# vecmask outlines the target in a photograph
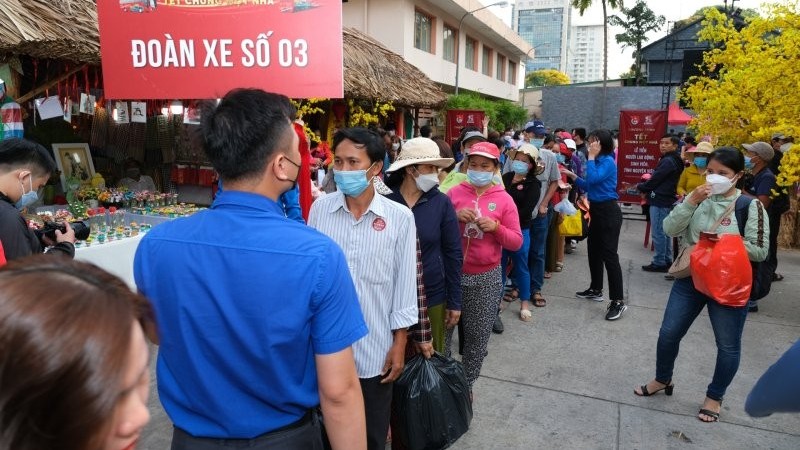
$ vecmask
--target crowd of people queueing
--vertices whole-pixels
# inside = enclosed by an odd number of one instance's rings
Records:
[[[148,372],[145,336],[158,345],[157,374],[160,401],[174,425],[172,449],[216,449],[235,443],[255,448],[383,449],[390,426],[392,387],[410,354],[456,353],[451,346],[456,325],[470,399],[502,304],[520,299],[519,320],[531,321],[531,307],[547,306],[541,290],[548,276],[563,267],[563,257],[575,243],[554,233],[561,218],[554,205],[585,199],[589,224],[586,238],[591,282],[577,297],[603,302],[604,271],[610,288],[606,320],[618,320],[626,310],[617,246],[623,217],[618,203],[614,138],[609,130],[547,130],[541,122],[529,123],[519,135],[491,135],[483,130],[465,129],[452,149],[441,140],[418,136],[399,145],[390,133],[360,128],[338,129],[333,137],[329,193],[310,184],[310,169],[316,162],[287,97],[251,89],[237,89],[204,109],[201,128],[205,151],[224,184],[210,209],[157,226],[141,240],[133,266],[139,295],[132,294],[122,282],[93,267],[64,258],[73,254],[68,230],[51,243],[49,254],[13,260],[0,273],[0,342],[0,373],[4,381],[0,404],[0,447],[132,449],[147,419]],[[655,379],[635,389],[638,396],[673,392],[673,368],[681,339],[701,310],[707,306],[718,347],[716,369],[698,418],[716,422],[723,396],[738,367],[742,327],[749,309],[720,307],[685,278],[674,281],[658,340]],[[685,198],[660,220],[664,232],[691,246],[720,214],[731,213],[741,191],[734,186],[745,173],[746,158],[736,148],[709,149],[703,168],[697,155],[693,162],[706,181],[686,190]],[[53,170],[40,145],[0,142],[0,189],[5,203],[19,206]],[[768,258],[770,223],[761,200],[746,201],[746,212],[730,216],[718,233],[742,234],[749,258],[756,262]],[[20,228],[18,217],[3,217],[3,226]],[[758,143],[744,148],[766,161]],[[92,414],[73,414],[77,403]],[[64,385],[82,387],[62,396]],[[662,192],[644,183],[641,192]],[[31,245],[29,253],[41,253],[43,247]],[[663,258],[650,265],[670,264]]]

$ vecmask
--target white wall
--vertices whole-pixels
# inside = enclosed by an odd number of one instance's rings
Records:
[[[456,65],[443,59],[443,31],[445,22],[450,27],[457,28],[460,17],[455,17],[437,6],[435,1],[415,0],[351,0],[343,5],[343,26],[355,28],[369,35],[419,69],[434,81],[447,86],[455,86]],[[509,83],[495,79],[498,49],[506,59],[506,65],[510,57],[516,63],[518,81],[521,77],[520,72],[519,59],[502,50],[509,43],[495,41],[469,25],[480,22],[476,17],[469,17],[464,22],[459,38],[461,66],[459,76],[459,88],[513,101],[519,99],[518,83]],[[416,8],[434,17],[434,36],[433,40],[434,54],[414,48],[414,21]],[[478,71],[467,69],[464,65],[465,57],[464,52],[467,35],[478,40]],[[493,50],[492,67],[489,77],[481,72],[483,41]]]

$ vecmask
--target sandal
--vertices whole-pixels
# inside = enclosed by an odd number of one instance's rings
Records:
[[[519,290],[516,288],[510,287],[505,289],[505,292],[503,297],[503,301],[510,303],[515,301],[519,299]]]
[[[524,310],[520,310],[520,319],[525,322],[528,322],[532,320],[532,315],[531,311],[527,309],[522,309]]]
[[[773,272],[772,281],[774,282],[778,282],[784,280],[784,276],[782,274],[775,272],[774,274]]]
[[[545,307],[546,305],[546,300],[542,295],[540,292],[536,292],[535,294],[534,292],[534,299],[533,303],[535,307]]]
[[[555,266],[555,272],[562,272],[562,271],[564,267],[564,263],[562,262],[557,262]]]
[[[705,423],[710,423],[719,422],[720,412],[716,412],[705,408],[701,408],[698,413],[698,420]],[[705,420],[699,416],[704,415],[712,418],[710,420]],[[722,401],[719,401],[720,411],[722,407]]]
[[[544,276],[542,276],[546,279],[550,279],[552,276],[551,272],[546,272],[548,271],[544,272]]]
[[[659,392],[664,391],[665,395],[670,396],[673,394],[674,386],[671,381],[664,383],[657,380],[653,380],[660,384],[663,384],[664,386],[651,392],[647,388],[647,384],[640,386],[640,392],[637,392],[634,388],[634,393],[638,396],[651,396]]]

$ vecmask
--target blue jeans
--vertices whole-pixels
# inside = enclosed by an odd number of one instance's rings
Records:
[[[506,284],[506,269],[508,265],[508,260],[511,259],[513,266],[510,276],[519,290],[519,296],[520,300],[528,301],[531,297],[530,282],[530,274],[528,266],[528,257],[530,245],[530,229],[522,229],[523,245],[518,251],[503,250],[502,262],[503,286]]]
[[[543,216],[538,216],[534,218],[530,229],[530,238],[531,240],[529,254],[529,261],[531,293],[541,292],[544,281],[545,257],[546,244],[552,209],[548,208],[547,214]]]
[[[716,366],[712,380],[707,389],[707,397],[718,401],[722,400],[739,367],[741,350],[741,339],[747,312],[747,307],[734,308],[723,306],[696,290],[691,277],[675,280],[667,304],[659,335],[657,347],[656,380],[666,383],[672,380],[674,364],[677,357],[681,340],[704,307],[708,307],[708,312],[717,346]]]
[[[657,266],[667,266],[671,265],[672,259],[672,252],[671,247],[672,239],[665,234],[663,227],[663,221],[669,214],[672,208],[655,206],[651,205],[649,209],[652,240],[655,248],[655,253],[651,264]]]

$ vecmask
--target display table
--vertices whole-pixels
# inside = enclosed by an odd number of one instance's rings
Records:
[[[129,237],[100,244],[96,243],[88,247],[84,246],[76,248],[75,259],[92,263],[125,281],[132,290],[136,290],[133,274],[133,263],[136,250],[141,240],[145,233],[141,233],[136,236]]]

